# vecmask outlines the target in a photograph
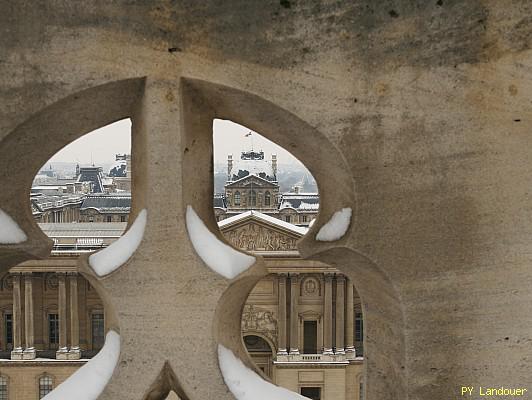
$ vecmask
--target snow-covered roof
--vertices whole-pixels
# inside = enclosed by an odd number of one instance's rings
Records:
[[[304,227],[300,227],[279,219],[254,210],[250,210],[234,216],[233,216],[218,222],[218,226],[222,229],[233,224],[243,220],[247,218],[255,218],[263,221],[275,226],[288,230],[294,233],[299,235],[303,235],[307,233],[308,228]]]

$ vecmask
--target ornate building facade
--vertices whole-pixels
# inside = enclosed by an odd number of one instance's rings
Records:
[[[214,195],[214,207],[216,219],[220,221],[234,216],[249,210],[255,210],[265,214],[299,226],[309,226],[310,222],[316,217],[319,207],[319,194],[314,192],[302,192],[301,188],[305,187],[304,182],[294,186],[293,192],[281,193],[277,177],[277,156],[272,154],[271,162],[266,162],[263,152],[246,151],[241,153],[240,160],[235,162],[232,155],[228,155],[227,166],[227,180],[224,186],[224,193]]]
[[[358,400],[362,382],[363,344],[360,333],[362,326],[355,316],[360,314],[360,300],[351,282],[337,270],[326,265],[301,259],[296,248],[296,242],[307,230],[259,212],[250,210],[220,222],[219,226],[226,239],[237,247],[263,256],[270,274],[259,282],[250,294],[242,315],[242,334],[244,342],[253,361],[273,382],[314,399],[329,400]],[[79,255],[108,245],[119,238],[125,228],[126,223],[82,223],[66,224],[42,224],[41,228],[54,240],[54,249],[51,257],[45,260],[26,262],[12,269],[2,281],[0,292],[0,309],[2,320],[0,331],[0,377],[5,377],[5,389],[10,399],[31,400],[39,398],[62,382],[101,348],[105,329],[105,310],[99,297],[87,280],[77,273],[76,261]],[[0,394],[3,386],[0,378]]]

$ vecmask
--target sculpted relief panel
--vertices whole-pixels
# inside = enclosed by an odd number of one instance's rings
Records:
[[[296,250],[296,243],[297,239],[259,225],[252,223],[224,233],[225,237],[235,246],[244,250],[255,251],[271,251],[292,250]]]
[[[244,308],[241,324],[243,333],[250,332],[256,332],[262,334],[274,343],[277,343],[277,321],[271,311],[257,307],[253,305],[247,304]]]

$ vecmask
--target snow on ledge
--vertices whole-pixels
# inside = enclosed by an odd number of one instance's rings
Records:
[[[196,252],[206,265],[214,271],[228,279],[232,279],[250,267],[255,261],[255,257],[240,252],[219,240],[205,225],[190,205],[188,204],[186,214],[186,224],[189,237]]]
[[[232,351],[226,348],[222,345],[218,345],[218,355],[220,367],[224,380],[229,389],[237,400],[307,400],[309,399],[289,390],[275,385],[268,382],[262,378],[256,373],[245,366],[240,359],[236,358]]]
[[[352,210],[351,208],[343,208],[342,210],[335,212],[329,221],[321,227],[319,231],[316,236],[316,240],[321,241],[334,241],[339,239],[344,236],[351,222]]]
[[[0,244],[15,244],[24,242],[28,239],[24,232],[18,225],[7,213],[0,209]]]
[[[89,263],[98,276],[104,276],[114,271],[127,261],[133,254],[141,243],[147,221],[147,212],[144,208],[138,215],[134,222],[124,235],[103,250],[93,254],[89,258]]]
[[[43,400],[66,400],[70,399],[83,400],[96,400],[103,391],[109,381],[118,362],[120,351],[120,335],[112,330],[107,333],[105,343],[103,347],[97,355],[91,359],[82,367],[56,388],[43,398]]]

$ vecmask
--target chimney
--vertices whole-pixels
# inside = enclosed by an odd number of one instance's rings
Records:
[[[227,180],[230,181],[231,181],[231,174],[233,167],[233,158],[232,154],[230,154],[228,155],[227,164]]]
[[[275,180],[276,179],[277,172],[277,158],[276,154],[272,154],[272,168]]]
[[[299,185],[295,185],[294,188],[294,192],[297,194],[299,194],[300,190],[300,186]]]

